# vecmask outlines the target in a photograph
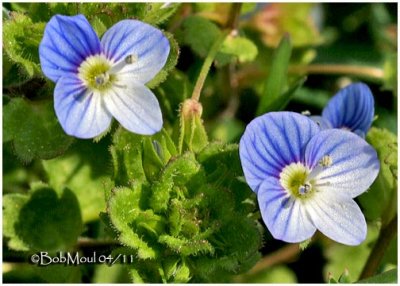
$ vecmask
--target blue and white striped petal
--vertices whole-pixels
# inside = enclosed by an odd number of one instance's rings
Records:
[[[347,129],[361,135],[367,133],[372,123],[374,115],[374,99],[370,89],[365,83],[356,83],[355,84],[351,84],[339,91],[328,103],[322,113],[322,117],[329,121],[333,128],[342,128]]]
[[[301,242],[311,237],[316,230],[316,228],[309,219],[302,205],[302,202],[290,196],[282,187],[277,179],[273,178],[265,179],[258,190],[258,200],[262,217],[267,227],[274,238],[293,243]]]
[[[317,192],[313,198],[307,201],[304,205],[307,212],[314,225],[326,236],[338,242],[348,245],[357,245],[366,239],[367,227],[363,213],[353,199],[348,200],[339,198],[334,192],[319,193]]]
[[[169,41],[160,30],[140,21],[132,20],[123,20],[114,25],[106,32],[102,38],[101,43],[105,54],[109,59],[115,63],[119,62],[129,56],[132,56],[133,63],[126,66],[118,73],[120,77],[136,81],[144,84],[151,80],[162,68],[165,65],[170,49]]]
[[[39,52],[41,67],[44,74],[53,81],[57,82],[60,77],[76,74],[79,66],[88,56],[101,53],[101,47],[100,42],[95,32],[89,23],[83,15],[70,16],[54,15],[46,26],[43,38],[39,47]]]
[[[272,177],[279,178],[279,175],[283,168],[293,162],[300,162],[306,145],[311,138],[320,131],[318,125],[308,118],[299,114],[292,112],[272,112],[254,119],[247,127],[244,134],[241,139],[239,149],[242,166],[245,176],[247,182],[255,193],[263,180],[268,177]]]
[[[322,131],[311,139],[305,150],[305,163],[310,169],[319,170],[315,177],[316,183],[319,187],[319,191],[324,192],[347,196],[353,198],[361,194],[371,185],[378,175],[380,166],[376,151],[364,140],[358,136],[350,132],[337,129],[331,129]],[[320,162],[324,156],[329,156],[331,161],[330,166],[320,167]]]
[[[158,101],[154,94],[144,85],[131,80],[131,81],[120,82],[102,95],[106,108],[118,121],[123,127],[132,132],[144,135],[151,135],[161,130],[163,122],[161,111]]]
[[[111,115],[103,105],[101,94],[86,89],[81,80],[74,76],[69,77],[64,77],[60,78],[56,85],[54,93],[54,105],[56,113],[60,123],[67,134],[80,138],[92,138],[99,135],[107,129],[111,123],[112,117]]]

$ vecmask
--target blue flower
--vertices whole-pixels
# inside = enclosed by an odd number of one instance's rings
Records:
[[[54,15],[45,28],[44,35],[39,47],[40,62],[44,74],[57,84],[54,91],[54,105],[57,117],[66,133],[81,138],[92,138],[107,130],[114,116],[123,127],[133,132],[141,134],[153,134],[159,131],[163,124],[161,111],[157,98],[145,85],[160,71],[166,62],[170,48],[168,40],[161,31],[149,25],[136,20],[124,20],[117,23],[106,32],[100,41],[94,30],[83,15],[71,16]]]
[[[241,139],[239,148],[242,167],[247,182],[257,196],[262,217],[268,229],[275,238],[292,243],[304,241],[312,236],[317,229],[330,238],[343,244],[356,245],[362,242],[366,236],[366,222],[363,214],[353,198],[366,191],[376,178],[379,171],[379,163],[376,152],[366,141],[353,133],[337,129],[330,129],[321,131],[318,125],[306,116],[290,112],[272,112],[254,119],[247,127]]]
[[[311,119],[320,124],[322,129],[333,128],[338,128],[348,130],[353,132],[364,138],[371,126],[374,115],[374,99],[370,89],[365,83],[356,83],[355,84],[351,84],[342,89],[328,102],[327,106],[323,109],[322,116],[311,116]]]

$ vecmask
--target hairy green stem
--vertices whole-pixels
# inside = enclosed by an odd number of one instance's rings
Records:
[[[239,16],[240,15],[241,3],[233,3],[230,12],[230,14],[227,21],[225,30],[224,30],[211,47],[207,56],[200,71],[199,76],[195,85],[191,99],[199,101],[200,95],[202,89],[210,68],[221,46],[228,34],[232,32],[232,30],[236,27]]]
[[[202,89],[210,68],[215,58],[215,57],[219,50],[221,45],[225,39],[228,34],[228,31],[223,31],[222,33],[212,46],[206,58],[200,71],[200,73],[194,88],[191,98],[195,100],[199,101],[200,95]]]
[[[367,278],[375,274],[388,247],[391,241],[395,236],[397,232],[397,214],[389,223],[389,224],[383,227],[380,231],[378,239],[371,252],[366,263],[362,272],[359,278],[359,280]]]

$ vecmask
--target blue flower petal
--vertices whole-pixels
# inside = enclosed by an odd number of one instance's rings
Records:
[[[353,198],[359,195],[368,189],[378,175],[380,166],[376,151],[364,140],[351,132],[335,129],[331,129],[322,131],[311,139],[306,148],[305,153],[305,161],[308,166],[313,169],[317,168],[321,169],[316,178],[320,191],[336,193],[342,195]],[[332,161],[332,165],[322,168],[319,165],[319,161],[326,155],[330,156]]]
[[[101,53],[101,46],[98,37],[89,23],[83,15],[70,16],[54,15],[46,26],[43,38],[39,47],[39,53],[41,65],[44,74],[53,81],[56,82],[61,77],[70,74],[76,73],[79,66],[86,57],[92,55]]]
[[[334,193],[328,193],[316,193],[314,197],[306,202],[305,206],[308,214],[314,224],[323,234],[336,241],[348,245],[357,245],[366,239],[367,227],[366,222],[363,214],[357,204],[352,199],[348,200],[341,200],[336,197]]]
[[[57,83],[54,93],[54,103],[56,114],[63,128],[67,134],[80,138],[92,138],[104,132],[110,125],[112,117],[106,109],[104,108],[101,95],[88,91],[82,83],[77,77],[61,77]]]
[[[331,129],[332,127],[331,123],[326,119],[321,116],[309,116],[309,118],[319,125],[320,129],[323,130],[327,129]]]
[[[247,127],[244,134],[241,139],[239,148],[242,167],[245,175],[246,181],[255,193],[263,180],[269,177],[274,177],[279,178],[280,173],[283,168],[293,162],[301,162],[304,149],[307,143],[319,130],[318,125],[308,118],[299,114],[291,112],[272,112],[254,119]]]
[[[374,115],[374,98],[368,86],[362,83],[354,83],[340,90],[328,103],[324,109],[322,115],[326,119],[331,123],[333,128],[344,128],[352,130],[350,131],[361,130],[366,134],[372,123]]]
[[[111,61],[118,62],[123,60],[128,56],[133,55],[135,59],[134,63],[125,66],[119,73],[124,74],[138,82],[146,83],[152,79],[162,68],[165,65],[170,49],[169,41],[160,30],[140,21],[132,20],[123,20],[111,27],[103,36],[101,42],[106,55]]]
[[[274,238],[293,243],[301,242],[311,237],[316,230],[316,228],[307,216],[307,214],[304,209],[302,202],[290,196],[280,185],[279,180],[270,178],[263,181],[259,189],[257,196],[263,220]]]
[[[128,81],[115,85],[113,88],[103,95],[106,107],[109,111],[120,123],[123,127],[132,132],[144,135],[151,135],[161,130],[163,122],[161,110],[157,99],[153,93],[145,86],[143,84],[132,81]]]

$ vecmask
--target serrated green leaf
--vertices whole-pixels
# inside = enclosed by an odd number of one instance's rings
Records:
[[[160,243],[164,244],[168,247],[173,251],[177,253],[181,254],[185,256],[203,254],[214,254],[214,249],[210,243],[206,240],[192,240],[194,239],[189,240],[184,238],[178,238],[167,235],[161,235],[158,240]]]
[[[380,171],[377,178],[369,190],[360,196],[358,199],[364,209],[364,213],[368,219],[373,220],[380,218],[382,219],[382,224],[384,225],[389,222],[392,217],[397,213],[397,199],[395,199],[397,194],[397,139],[396,135],[385,129],[380,129],[373,127],[367,134],[366,140],[376,149],[380,163]],[[379,200],[379,204],[375,203]]]
[[[21,250],[43,251],[71,250],[82,230],[82,223],[79,205],[75,195],[69,190],[65,188],[61,194],[59,194],[49,187],[43,184],[37,184],[32,187],[31,193],[25,195],[25,199],[19,196],[11,195],[11,199],[5,199],[6,203],[12,204],[4,207],[6,210],[5,215],[10,216],[10,221],[13,221],[12,228],[6,225],[6,235],[12,235],[11,240],[10,247],[16,247]],[[23,242],[22,249],[20,242]]]
[[[29,17],[23,14],[14,12],[11,15],[10,19],[5,21],[3,27],[3,46],[4,50],[10,59],[15,63],[21,66],[26,74],[30,78],[36,75],[41,75],[41,70],[39,64],[38,48],[44,31],[45,23],[33,23]],[[29,26],[29,29],[25,28]]]
[[[177,64],[180,51],[179,46],[177,42],[172,34],[167,32],[163,32],[168,39],[170,43],[170,52],[166,62],[164,66],[160,72],[149,82],[145,85],[152,89],[156,87],[161,83],[165,81],[168,75],[173,69],[176,65]]]
[[[190,281],[191,277],[190,269],[187,265],[186,263],[182,262],[182,263],[178,265],[172,275],[173,279],[172,281],[175,283],[186,283]]]
[[[147,3],[147,7],[145,16],[142,20],[147,23],[154,25],[158,25],[164,22],[174,14],[180,6],[180,3],[175,3],[171,2],[169,3]]]
[[[46,159],[50,159],[60,155],[65,152],[73,141],[72,137],[66,135],[59,124],[53,109],[52,102],[48,101],[36,102],[30,102],[22,98],[14,98],[3,108],[3,130],[5,140],[13,140],[14,150],[17,156],[24,161],[28,162],[35,158]]]
[[[141,182],[146,181],[146,177],[142,163],[142,142],[144,137],[142,136],[131,133],[120,127],[113,135],[113,143],[110,149],[113,161],[114,173],[114,178],[116,185],[123,185],[128,186],[132,181]]]
[[[108,213],[114,226],[119,231],[119,241],[125,245],[137,250],[138,257],[142,259],[151,259],[156,257],[157,253],[152,247],[139,236],[135,229],[133,229],[132,223],[140,214],[140,202],[144,189],[143,185],[135,184],[132,189],[126,188],[121,188],[115,189],[113,194],[108,203]]]
[[[103,140],[98,143],[80,140],[73,145],[69,151],[62,156],[51,160],[42,161],[43,166],[47,174],[49,180],[49,184],[58,191],[66,187],[73,191],[77,197],[81,208],[83,222],[93,221],[99,218],[99,213],[105,210],[104,185],[112,175],[112,170],[110,164],[111,157],[108,151],[108,140]],[[111,190],[113,186],[107,185],[107,188]]]
[[[277,100],[283,95],[284,91],[287,81],[287,72],[290,59],[291,55],[292,47],[290,41],[289,36],[282,37],[282,39],[278,47],[275,51],[265,84],[265,88],[261,95],[260,103],[257,109],[257,114],[260,115],[269,111],[274,110],[271,108],[275,102]]]
[[[397,269],[393,269],[380,274],[379,274],[369,278],[357,281],[356,283],[371,284],[369,283],[377,284],[388,283],[392,284],[396,284],[397,282]]]

